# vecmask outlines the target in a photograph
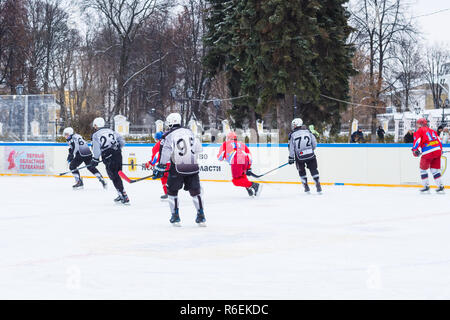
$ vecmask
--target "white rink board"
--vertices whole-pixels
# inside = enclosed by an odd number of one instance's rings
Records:
[[[413,157],[409,145],[369,144],[365,145],[345,144],[320,144],[316,151],[322,183],[339,184],[416,185],[420,183],[419,168],[419,159]],[[67,160],[67,144],[27,143],[0,143],[0,174],[22,174],[55,175],[68,170]],[[253,171],[257,174],[261,174],[287,162],[288,154],[287,144],[269,146],[259,145],[249,145],[253,156]],[[199,161],[201,168],[201,180],[230,180],[231,176],[228,163],[217,161],[217,155],[220,145],[204,145]],[[139,164],[147,162],[150,158],[152,145],[128,144],[123,151],[123,162],[128,163],[132,159]],[[298,174],[294,165],[284,167],[264,177],[263,181],[287,183],[299,182]],[[37,156],[45,160],[45,168],[41,165],[37,169],[29,170],[20,167],[22,161],[34,161]],[[135,171],[130,171],[130,167],[124,167],[124,172],[131,177],[142,177],[150,174],[138,166]],[[100,164],[99,169],[105,174],[104,166]],[[83,169],[82,174],[86,176],[91,174]],[[446,145],[444,150],[450,150],[450,146]],[[447,174],[443,174],[445,183],[449,185],[445,178]],[[15,167],[11,168],[11,162],[15,162]]]

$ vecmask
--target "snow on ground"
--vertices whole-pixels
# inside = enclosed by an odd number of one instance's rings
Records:
[[[116,194],[112,189],[103,191],[96,179],[85,179],[85,190],[71,191],[72,179],[25,177],[0,177],[0,299],[51,299],[450,299],[450,195],[419,195],[415,188],[324,187],[324,195],[304,195],[298,185],[281,185],[265,184],[260,199],[249,199],[245,190],[236,188],[229,183],[203,182],[208,228],[199,228],[194,224],[195,212],[188,193],[182,192],[180,211],[183,227],[175,228],[170,225],[168,204],[160,202],[161,187],[158,181],[145,181],[126,186],[132,205],[128,207],[116,205],[112,201]]]

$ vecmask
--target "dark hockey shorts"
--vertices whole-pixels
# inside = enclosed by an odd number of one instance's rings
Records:
[[[190,175],[181,175],[176,171],[175,166],[171,166],[168,177],[167,184],[168,191],[169,195],[177,195],[178,191],[184,187],[184,190],[189,191],[200,191],[201,188],[200,183],[199,175],[198,173]]]
[[[317,175],[318,173],[318,166],[316,157],[314,157],[314,158],[306,160],[298,160],[297,158],[296,165],[298,170],[301,177],[306,175],[305,165],[308,168],[312,176]]]

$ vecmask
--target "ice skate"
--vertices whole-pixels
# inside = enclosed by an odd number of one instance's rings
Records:
[[[179,213],[178,209],[175,209],[175,210],[172,214],[170,221],[171,224],[175,227],[181,227]]]
[[[428,185],[424,187],[425,188],[420,189],[420,193],[423,194],[424,194],[430,193],[430,188]]]
[[[107,188],[107,184],[105,180],[101,177],[98,177],[99,182],[101,183],[103,188],[106,190]]]
[[[254,197],[259,197],[260,194],[262,189],[262,185],[258,183],[254,183],[253,182],[252,187],[254,193]]]
[[[305,192],[305,193],[310,194],[310,188],[308,184],[307,183],[303,183],[304,188]]]
[[[436,193],[440,194],[444,194],[445,192],[445,188],[442,184],[441,186],[437,186],[439,187],[437,188]]]
[[[130,201],[125,191],[124,193],[123,191],[121,199],[121,203],[124,205],[130,205]]]
[[[79,179],[75,185],[73,185],[73,189],[76,190],[83,189],[84,187],[84,185],[82,179]]]
[[[316,185],[317,192],[318,194],[322,194],[322,188],[320,182],[317,182]]]
[[[204,209],[199,209],[197,215],[195,222],[199,225],[198,226],[202,227],[206,227],[206,221],[205,216],[203,210]]]
[[[250,197],[254,196],[254,191],[252,186],[246,189],[248,193],[248,194]]]

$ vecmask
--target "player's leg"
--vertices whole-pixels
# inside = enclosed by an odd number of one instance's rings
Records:
[[[179,212],[179,206],[178,191],[182,188],[183,184],[183,178],[177,173],[175,169],[171,168],[169,172],[167,183],[168,199],[170,209],[171,213],[170,223],[175,226],[179,226],[180,221]]]
[[[430,186],[429,188],[429,183],[428,170],[430,167],[430,161],[428,157],[424,156],[422,156],[420,162],[420,170],[422,183],[423,187],[420,191],[421,192],[429,192]]]
[[[162,187],[163,185],[164,195],[160,196],[161,200],[167,200],[168,198],[167,182],[168,180],[168,172],[166,172],[161,179]]]
[[[122,157],[121,152],[114,152],[110,155],[105,157],[104,161],[108,175],[112,182],[118,193],[118,197],[113,201],[120,202],[124,204],[129,204],[129,199],[124,189],[122,180],[118,173],[122,168]]]
[[[315,156],[314,158],[306,161],[307,167],[309,170],[315,182],[316,188],[318,193],[321,193],[322,191],[322,190],[319,177],[319,173],[318,169],[317,160]]]
[[[206,221],[201,193],[201,187],[200,183],[199,174],[197,174],[184,177],[184,181],[185,189],[188,190],[193,200],[194,205],[197,211],[196,223],[200,225],[200,226],[204,226]]]
[[[435,191],[439,193],[444,192],[444,185],[442,180],[441,167],[441,154],[439,154],[439,156],[432,159],[430,165],[430,170],[432,174],[438,189]]]
[[[305,167],[305,161],[297,160],[296,159],[296,164],[298,172],[301,179],[305,192],[309,194],[310,190],[307,179],[307,175]]]
[[[82,189],[83,187],[83,181],[78,170],[77,170],[73,172],[73,175],[75,179],[75,185],[73,185],[73,189]],[[70,163],[69,168],[71,171],[76,169],[83,161],[83,160],[77,153],[77,155]]]
[[[106,190],[107,185],[103,177],[97,168],[89,166],[88,169],[92,174],[94,174],[102,185],[104,189],[105,188]],[[91,163],[92,157],[93,156],[86,156],[88,157],[83,157],[83,160],[86,165],[88,165]]]

